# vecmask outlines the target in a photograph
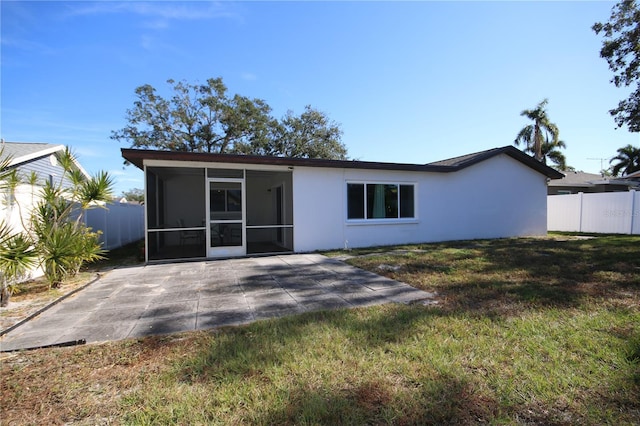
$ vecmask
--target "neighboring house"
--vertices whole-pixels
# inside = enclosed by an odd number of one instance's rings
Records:
[[[608,177],[604,177],[599,174],[595,174],[582,172],[567,171],[562,174],[566,175],[561,179],[551,181],[548,186],[548,195],[576,194],[580,192],[587,193],[597,193],[627,191],[633,189],[640,189],[640,182],[625,177],[621,178]]]
[[[619,178],[618,179],[620,180],[634,183],[636,186],[635,190],[640,190],[640,171],[639,171],[632,173]]]
[[[66,146],[44,143],[28,143],[2,142],[2,156],[12,159],[8,168],[16,168],[19,176],[24,183],[19,185],[12,194],[7,193],[1,194],[2,202],[0,206],[0,220],[4,220],[17,232],[24,230],[28,218],[33,207],[40,199],[40,189],[48,182],[66,189],[73,185],[66,177],[59,160],[65,151]],[[143,207],[135,204],[121,205],[119,203],[105,204],[105,209],[91,209],[86,214],[85,223],[95,231],[101,231],[100,239],[105,249],[112,249],[139,240],[143,237]],[[92,178],[78,161],[74,159],[73,167],[82,173],[87,179]],[[35,187],[26,183],[32,173],[36,173],[37,179]]]
[[[539,162],[511,145],[430,164],[409,164],[254,156],[122,149],[122,156],[145,172],[146,261],[192,258],[212,258],[286,252],[307,252],[316,250],[466,239],[493,238],[547,234],[547,180],[561,178],[562,174]]]
[[[11,226],[14,232],[22,232],[28,226],[27,222],[33,208],[40,199],[40,188],[47,182],[67,188],[71,185],[64,175],[64,168],[58,163],[65,150],[65,146],[43,143],[25,143],[7,142],[1,141],[0,148],[3,158],[10,158],[9,168],[15,168],[22,182],[17,186],[13,192],[6,191],[1,195],[0,212],[0,219]],[[44,274],[40,267],[28,273],[30,277],[36,277]],[[79,163],[74,162],[74,167],[89,179],[89,175]],[[33,174],[37,175],[36,185],[27,184],[27,180]]]
[[[45,143],[27,143],[5,142],[3,141],[0,145],[3,157],[11,157],[10,168],[17,168],[19,175],[26,178],[34,171],[38,177],[38,184],[42,185],[46,182],[57,184],[61,182],[64,188],[71,185],[64,177],[64,169],[59,163],[59,159],[65,150],[65,146]],[[84,175],[88,178],[91,177],[78,162],[74,161],[75,167]]]
[[[4,219],[8,223],[16,230],[24,230],[23,221],[28,215],[32,207],[39,199],[39,189],[47,182],[67,188],[71,186],[64,174],[64,170],[59,161],[65,150],[65,146],[45,143],[28,143],[4,142],[0,144],[3,158],[10,158],[9,168],[15,168],[23,183],[16,188],[13,194],[5,193],[0,208],[0,219]],[[74,160],[74,166],[89,179],[90,176],[78,162]],[[36,185],[32,186],[26,183],[32,174],[37,175]]]

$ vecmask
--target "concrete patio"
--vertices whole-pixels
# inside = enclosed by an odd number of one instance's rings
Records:
[[[84,339],[88,342],[115,340],[249,323],[257,320],[319,310],[354,307],[394,302],[403,303],[434,298],[432,294],[317,254],[303,254],[196,262],[161,264],[115,269],[91,285],[6,334],[0,341],[0,351],[7,351],[56,344]]]

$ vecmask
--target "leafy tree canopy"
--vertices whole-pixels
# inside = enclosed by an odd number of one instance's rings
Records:
[[[323,113],[308,105],[299,117],[289,111],[280,121],[271,115],[271,107],[263,100],[250,98],[239,95],[229,96],[221,78],[207,79],[206,84],[192,84],[182,81],[167,80],[173,91],[173,96],[168,99],[159,95],[154,87],[147,85],[140,86],[135,91],[137,98],[133,107],[126,112],[127,125],[122,129],[112,132],[111,139],[132,143],[130,147],[139,148],[179,151],[267,155],[308,158],[347,159],[347,149],[341,141],[342,132],[339,125],[331,120]]]
[[[133,201],[141,203],[144,202],[144,190],[139,188],[132,188],[132,189],[125,191],[124,190],[121,194],[121,198],[125,198],[129,202]]]
[[[609,111],[614,118],[617,125],[621,127],[626,124],[630,132],[640,132],[640,10],[635,0],[623,0],[613,7],[609,22],[603,23],[595,23],[592,28],[596,34],[602,33],[604,37],[603,44],[599,55],[608,61],[610,70],[615,74],[611,81],[617,87],[626,87],[635,85],[635,89],[628,98],[619,102],[618,107]]]

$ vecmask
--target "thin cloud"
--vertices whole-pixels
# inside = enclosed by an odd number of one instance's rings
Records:
[[[150,19],[143,24],[146,28],[162,29],[167,27],[170,21],[201,20],[220,18],[240,18],[239,14],[228,4],[222,4],[218,2],[196,2],[187,4],[183,3],[147,2],[116,2],[106,1],[87,4],[78,2],[79,6],[74,5],[69,9],[68,16],[85,16],[111,14],[132,14]]]
[[[38,52],[49,55],[57,52],[55,50],[41,43],[35,42],[29,40],[9,37],[4,36],[0,40],[1,45],[7,48],[12,48],[34,52]]]
[[[253,81],[257,80],[257,76],[255,74],[248,72],[244,72],[241,74],[241,78],[248,81]]]

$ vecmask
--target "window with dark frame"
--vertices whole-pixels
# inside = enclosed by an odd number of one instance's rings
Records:
[[[411,184],[369,183],[347,183],[347,219],[351,220],[366,219],[394,219],[415,218],[415,185]]]

